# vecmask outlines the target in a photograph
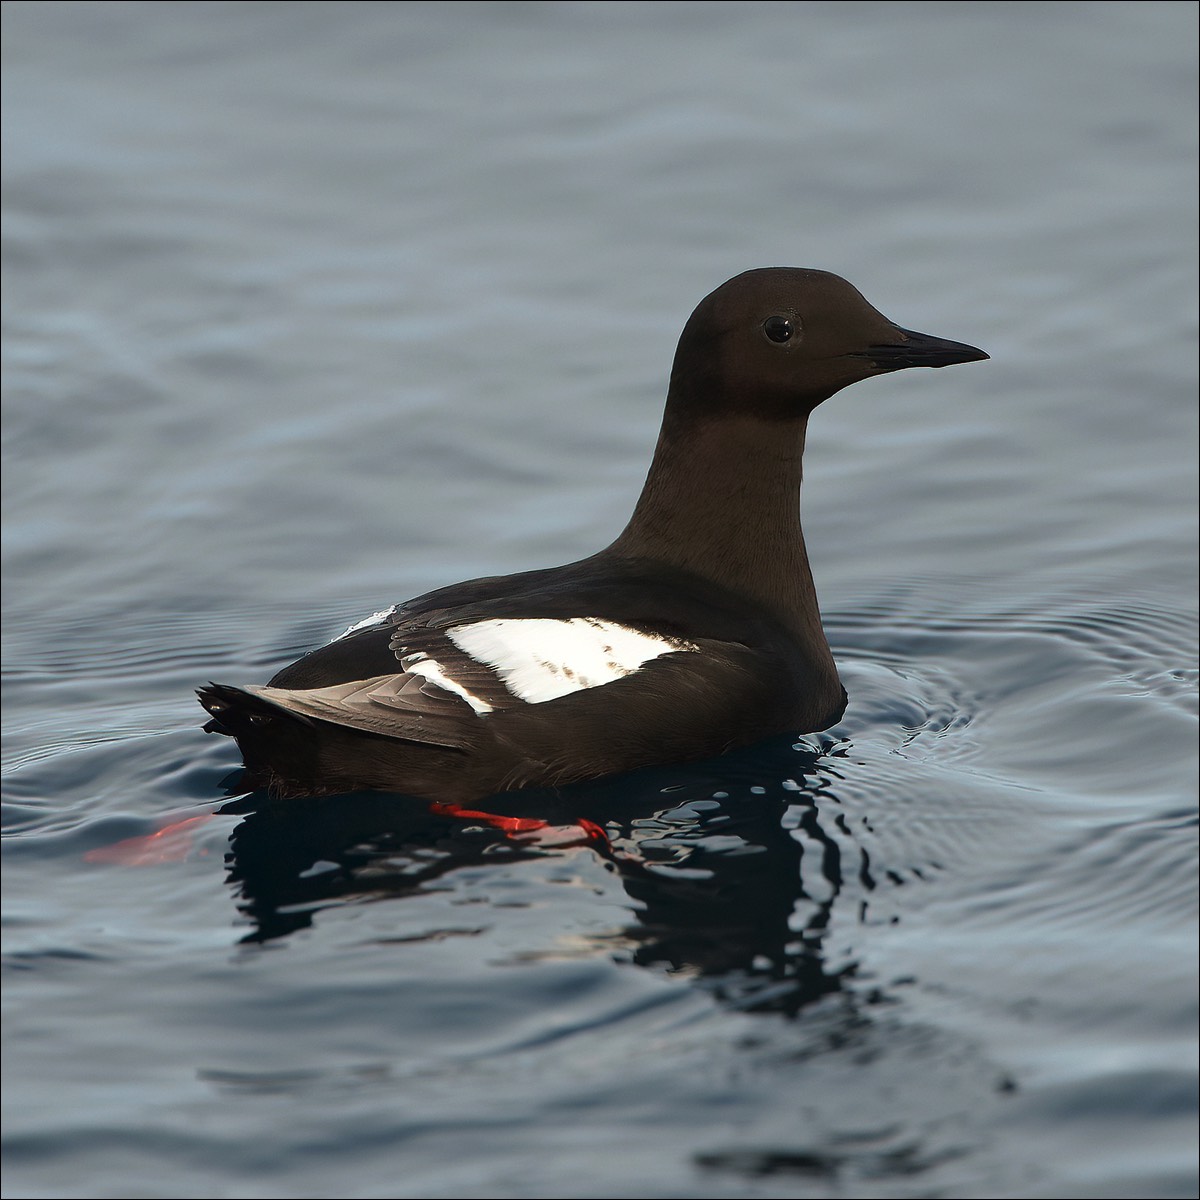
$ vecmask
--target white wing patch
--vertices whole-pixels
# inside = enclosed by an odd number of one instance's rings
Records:
[[[586,617],[565,619],[534,618],[490,619],[447,629],[449,639],[472,658],[493,668],[512,695],[528,703],[540,703],[578,691],[607,684],[633,673],[646,662],[664,654],[698,650],[697,646],[682,639],[647,634],[604,619]]]
[[[396,609],[396,605],[385,610],[381,610],[351,625],[328,644],[335,642],[363,629],[382,623],[392,616]]]
[[[401,666],[408,674],[417,675],[465,700],[478,715],[493,711],[492,705],[469,691],[460,684],[446,675],[439,663],[422,652],[418,652],[406,656],[399,661]]]

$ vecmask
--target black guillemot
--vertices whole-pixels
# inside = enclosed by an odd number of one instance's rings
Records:
[[[901,329],[878,312],[845,279],[819,270],[765,267],[738,275],[704,298],[687,322],[676,350],[661,431],[643,490],[627,527],[610,546],[573,564],[447,586],[377,614],[278,672],[267,686],[208,685],[197,692],[211,719],[205,728],[237,739],[251,783],[285,797],[377,789],[457,804],[525,786],[554,786],[653,765],[708,757],[779,734],[823,730],[840,720],[847,700],[824,632],[801,528],[798,497],[808,417],[817,405],[851,383],[898,369],[979,361],[989,356],[975,347]]]

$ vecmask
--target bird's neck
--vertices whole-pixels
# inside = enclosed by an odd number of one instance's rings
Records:
[[[664,561],[760,603],[810,648],[812,657],[832,668],[832,660],[822,626],[800,521],[799,496],[807,419],[783,422],[747,417],[721,417],[689,424],[665,421],[644,488],[628,525],[608,553]]]

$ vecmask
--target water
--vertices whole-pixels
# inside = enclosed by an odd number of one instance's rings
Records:
[[[4,569],[5,1196],[315,1196],[1194,1196],[1196,795],[1195,7],[1181,4],[367,5],[5,4]],[[822,407],[811,428],[803,509],[815,575],[852,705],[839,728],[708,763],[488,804],[489,812],[545,822],[518,835],[368,795],[273,809],[225,784],[237,764],[231,742],[205,736],[190,689],[208,679],[254,682],[369,612],[447,581],[568,561],[608,542],[627,518],[650,455],[675,336],[698,298],[738,270],[777,262],[836,270],[900,324],[984,346],[991,363],[870,380]],[[612,848],[584,839],[580,816],[604,826]]]

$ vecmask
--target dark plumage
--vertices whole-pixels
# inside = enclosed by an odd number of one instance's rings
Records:
[[[205,728],[236,737],[252,781],[285,795],[377,788],[457,803],[524,786],[561,784],[658,763],[706,757],[780,733],[824,729],[839,719],[847,702],[823,631],[799,519],[798,494],[807,417],[819,403],[852,382],[904,367],[939,366],[988,358],[976,348],[903,330],[883,317],[840,277],[814,270],[774,268],[745,272],[717,289],[694,311],[679,340],[660,437],[641,498],[625,531],[605,550],[568,566],[454,584],[408,602],[279,671],[266,688],[210,685],[197,693],[212,719]]]

